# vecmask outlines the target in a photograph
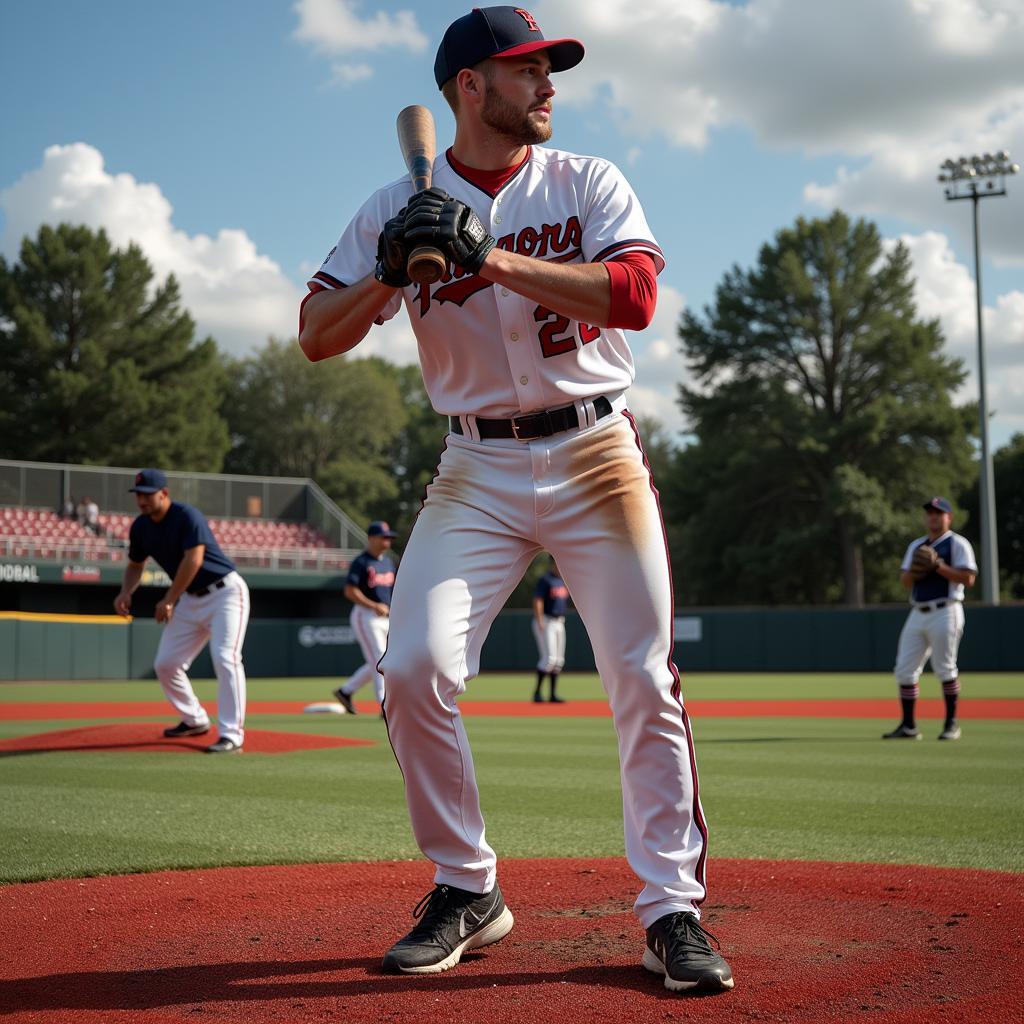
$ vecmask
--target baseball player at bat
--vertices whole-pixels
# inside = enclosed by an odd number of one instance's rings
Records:
[[[963,605],[965,587],[974,586],[978,569],[970,541],[951,530],[953,508],[945,498],[934,497],[924,504],[926,535],[915,540],[908,546],[901,564],[900,583],[910,591],[911,609],[900,634],[895,667],[902,709],[902,720],[894,730],[883,735],[884,739],[921,739],[915,716],[920,674],[930,656],[934,672],[941,682],[946,708],[944,725],[938,739],[960,740],[961,730],[957,720],[957,705],[960,689],[957,655],[965,624]]]
[[[634,908],[647,936],[642,962],[672,990],[719,991],[733,987],[732,972],[699,922],[706,891],[707,828],[700,801],[691,732],[672,658],[673,603],[667,550],[657,494],[626,395],[635,370],[624,330],[644,328],[653,316],[663,256],[630,185],[611,162],[542,146],[552,135],[554,75],[581,62],[585,48],[575,39],[545,39],[533,16],[521,7],[477,8],[447,27],[436,54],[435,79],[457,120],[454,144],[435,160],[432,187],[414,195],[406,174],[374,193],[360,208],[310,285],[300,316],[300,345],[312,361],[347,352],[404,302],[417,338],[424,383],[435,410],[449,417],[450,431],[396,576],[388,648],[381,662],[389,736],[402,771],[415,839],[435,867],[435,886],[414,910],[415,925],[383,958],[386,971],[435,974],[457,964],[463,952],[499,941],[514,925],[499,886],[495,852],[487,842],[470,748],[456,701],[478,669],[482,644],[497,613],[540,549],[552,553],[589,635],[615,720],[619,746],[627,859],[643,884]],[[434,285],[411,285],[406,266],[408,252],[422,245],[440,249],[451,267]]]

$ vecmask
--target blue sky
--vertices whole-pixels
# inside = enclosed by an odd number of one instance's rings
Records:
[[[547,36],[577,35],[589,48],[581,68],[556,76],[554,146],[609,157],[626,171],[668,256],[656,322],[633,340],[639,369],[633,407],[657,415],[676,430],[684,426],[673,403],[674,384],[685,374],[672,331],[683,304],[701,306],[732,263],[750,264],[763,242],[799,215],[822,215],[833,205],[874,218],[888,238],[904,237],[914,256],[921,312],[942,320],[951,351],[975,366],[968,204],[946,204],[934,176],[943,157],[1005,147],[1024,158],[1024,13],[1014,0],[755,0],[736,6],[708,0],[597,0],[585,6],[565,0],[544,0],[530,7]],[[394,133],[394,114],[409,102],[425,102],[436,114],[440,145],[451,138],[452,120],[432,81],[433,55],[445,24],[469,10],[463,3],[375,3],[344,0],[181,2],[170,5],[57,1],[47,6],[45,24],[35,4],[0,6],[0,252],[15,256],[20,235],[66,216],[106,228],[118,242],[136,238],[162,274],[174,270],[199,324],[233,352],[247,351],[269,335],[294,333],[294,307],[309,269],[319,263],[365,195],[403,172]],[[984,280],[995,440],[1001,443],[1024,424],[1024,186],[1024,176],[1009,180],[1010,197],[983,203]],[[407,327],[397,323],[365,348],[406,362],[415,354]]]

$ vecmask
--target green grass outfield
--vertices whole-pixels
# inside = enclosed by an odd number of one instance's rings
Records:
[[[711,856],[878,861],[1024,870],[1024,720],[974,721],[966,709],[962,742],[937,743],[938,722],[923,721],[924,743],[882,743],[879,734],[896,721],[895,686],[890,675],[691,675],[685,680],[686,699],[892,698],[893,722],[872,719],[700,717],[694,719],[702,798],[711,829]],[[257,715],[249,718],[249,727],[376,739],[376,746],[222,758],[114,752],[25,754],[0,758],[0,881],[15,881],[184,867],[419,857],[407,821],[400,776],[380,720],[374,716]],[[614,735],[610,718],[467,717],[491,841],[501,857],[622,855],[621,805]],[[93,724],[110,719],[4,721],[3,704],[25,701],[157,700],[161,692],[156,682],[0,684],[0,738]],[[328,700],[332,679],[251,680],[249,700]],[[1024,698],[1024,679],[1018,674],[978,674],[965,679],[964,698]],[[533,691],[530,677],[489,675],[471,683],[466,699],[524,699]],[[596,676],[569,675],[559,688],[569,700],[601,697]],[[930,675],[922,682],[922,697],[938,697],[941,689]],[[202,680],[196,687],[202,699],[215,699],[215,684]]]

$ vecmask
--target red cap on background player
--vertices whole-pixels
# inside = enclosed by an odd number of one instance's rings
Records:
[[[464,68],[471,67],[487,58],[520,56],[539,50],[547,50],[553,71],[564,71],[579,64],[585,53],[582,43],[574,39],[546,40],[531,13],[523,8],[508,6],[476,8],[450,25],[444,34],[435,59],[434,71],[438,89]]]

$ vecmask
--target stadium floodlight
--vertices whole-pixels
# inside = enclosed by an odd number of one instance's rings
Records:
[[[993,463],[990,447],[982,315],[981,273],[979,247],[978,201],[983,198],[1006,195],[1005,179],[1019,172],[1019,165],[1012,163],[1006,149],[998,152],[946,160],[940,166],[939,182],[945,184],[945,198],[950,201],[971,199],[973,211],[973,239],[975,270],[979,401],[981,448],[981,471],[979,475],[982,555],[979,567],[983,600],[992,605],[999,604],[999,579]]]

